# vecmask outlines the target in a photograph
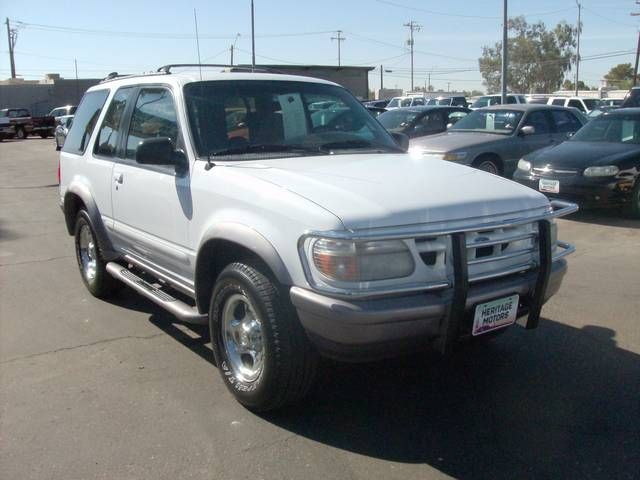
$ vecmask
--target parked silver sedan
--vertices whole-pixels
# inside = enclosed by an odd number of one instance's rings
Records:
[[[54,132],[54,136],[56,148],[57,151],[61,150],[61,149],[64,144],[67,135],[73,121],[74,115],[66,115],[64,116],[58,117],[56,127]]]
[[[585,121],[571,109],[537,104],[513,104],[515,105],[496,106],[479,109],[462,118],[445,133],[412,139],[410,143],[410,151],[472,166],[496,174],[511,178],[519,160],[528,153],[553,144],[561,143],[582,127]]]

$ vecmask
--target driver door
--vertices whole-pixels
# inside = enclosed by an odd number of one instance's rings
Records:
[[[134,93],[131,112],[122,141],[119,156],[113,170],[112,189],[112,198],[115,232],[122,250],[136,260],[149,264],[171,277],[190,277],[190,259],[188,245],[188,223],[192,215],[189,172],[178,174],[174,166],[144,165],[136,163],[136,149],[141,140],[152,138],[169,137],[178,148],[182,142],[177,119],[176,105],[171,91],[167,86],[142,86]]]

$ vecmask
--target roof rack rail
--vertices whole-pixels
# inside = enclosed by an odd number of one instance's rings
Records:
[[[131,78],[147,76],[152,75],[158,75],[158,72],[150,72],[139,74],[120,74],[117,72],[111,72],[104,78],[99,83],[104,83],[115,80],[123,78]]]
[[[186,63],[182,64],[170,64],[162,66],[157,69],[157,72],[161,73],[170,74],[172,68],[180,68],[191,67],[198,68],[202,67],[209,68],[221,68],[226,69],[231,72],[246,72],[269,73],[280,73],[278,70],[261,67],[253,67],[249,65],[240,65],[218,64],[209,64]]]

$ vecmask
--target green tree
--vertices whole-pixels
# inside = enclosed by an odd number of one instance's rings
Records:
[[[619,64],[611,68],[610,70],[604,77],[607,81],[611,85],[616,88],[625,90],[631,88],[633,81],[633,68],[631,63],[622,63],[624,64]]]
[[[576,43],[576,29],[563,21],[556,25],[552,30],[548,30],[543,22],[528,24],[523,16],[509,19],[508,28],[512,34],[508,44],[509,64],[507,74],[507,85],[510,91],[522,93],[548,93],[558,89],[561,85],[566,72],[570,71]],[[482,55],[479,59],[479,66],[483,81],[489,92],[496,92],[500,90],[502,51],[502,45],[499,41],[493,46],[483,46]]]
[[[575,88],[575,84],[571,80],[567,79],[562,83],[562,89],[565,90],[574,90]],[[578,83],[578,90],[590,90],[594,89],[595,91],[595,88],[590,87],[587,85],[581,80],[579,80]]]

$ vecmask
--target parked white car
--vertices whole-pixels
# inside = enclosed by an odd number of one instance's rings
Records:
[[[542,305],[559,289],[573,247],[557,240],[555,218],[578,208],[562,202],[550,203],[542,193],[490,174],[449,162],[409,156],[406,136],[389,134],[346,89],[330,82],[304,77],[242,71],[173,73],[168,65],[157,74],[110,79],[89,89],[82,100],[60,155],[60,201],[69,234],[74,236],[77,261],[84,284],[95,297],[108,297],[123,283],[184,321],[209,325],[216,364],[227,387],[242,404],[253,410],[269,410],[300,399],[312,384],[319,355],[349,360],[382,357],[431,346],[445,353],[460,339],[503,330],[517,320],[529,329],[537,326]],[[331,108],[313,112],[309,105],[332,101]]]
[[[389,102],[385,108],[388,110],[392,110],[398,108],[421,106],[423,106],[426,104],[427,100],[422,96],[410,95],[412,96],[393,97]]]
[[[594,98],[574,97],[557,96],[548,98],[547,103],[549,105],[569,107],[576,108],[585,114],[589,114],[592,111],[598,108],[601,103],[600,99]]]
[[[501,94],[494,94],[490,95],[485,95],[478,98],[468,107],[473,110],[490,106],[497,105],[501,105],[502,101]],[[508,94],[506,98],[506,104],[522,104],[527,103],[526,97],[524,95],[516,94]]]

